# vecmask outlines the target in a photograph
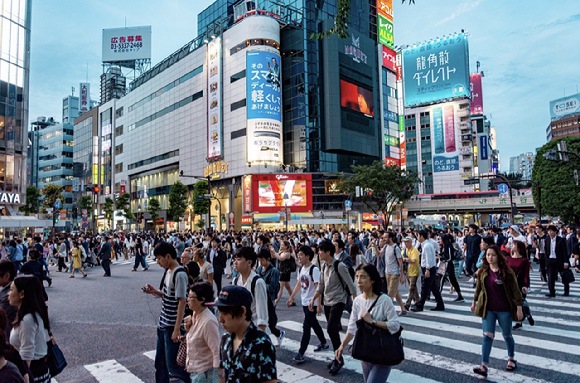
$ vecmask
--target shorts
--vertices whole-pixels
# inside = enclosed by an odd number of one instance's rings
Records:
[[[387,274],[386,277],[388,288],[388,293],[389,297],[394,300],[398,292],[398,288],[400,280],[400,275],[391,275]]]
[[[280,282],[290,282],[291,274],[292,273],[281,273],[280,276]]]

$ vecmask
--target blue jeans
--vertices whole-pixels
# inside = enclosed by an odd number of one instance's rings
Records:
[[[203,373],[191,373],[190,375],[191,379],[191,383],[219,383],[218,370],[217,368],[213,368]]]
[[[487,311],[486,316],[482,321],[483,334],[482,349],[482,364],[488,364],[493,342],[493,337],[485,334],[488,333],[495,336],[496,322],[498,322],[507,348],[509,358],[513,358],[515,355],[515,342],[512,335],[512,316],[511,312],[505,312]]]
[[[43,257],[42,256],[41,261],[44,266],[45,270],[47,274],[49,273],[48,266],[46,258]]]
[[[176,360],[180,342],[174,342],[171,338],[174,329],[172,328],[161,329],[157,328],[157,341],[155,363],[155,371],[156,383],[169,383],[169,373],[186,383],[190,383],[190,375],[185,370],[185,368],[178,365]]]
[[[386,383],[391,370],[391,366],[379,365],[372,364],[367,362],[361,362],[362,365],[364,382],[367,383]]]

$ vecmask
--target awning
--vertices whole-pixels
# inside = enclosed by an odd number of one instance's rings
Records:
[[[35,217],[25,216],[0,216],[0,227],[14,228],[31,227],[52,227],[52,220],[40,220]],[[59,222],[55,224],[55,227],[65,227],[65,220],[59,220]]]
[[[254,213],[253,216],[254,223],[260,223],[258,222],[267,223],[284,223],[285,221],[283,217],[280,217],[279,213]],[[308,219],[313,217],[313,213],[290,213],[289,216],[288,223],[292,222],[292,224],[304,224],[308,222],[301,221],[304,218]],[[300,222],[296,223],[295,221],[300,221]]]

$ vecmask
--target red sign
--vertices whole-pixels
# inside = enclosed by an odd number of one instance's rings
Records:
[[[386,166],[400,166],[400,160],[398,159],[389,157],[385,157],[385,162]]]
[[[252,225],[252,223],[253,221],[251,216],[243,216],[241,219],[241,224],[244,225]]]
[[[277,213],[286,206],[291,207],[293,212],[312,212],[312,174],[262,174],[252,176],[252,191],[253,199],[258,203],[253,207],[261,213]]]
[[[406,147],[405,132],[400,132],[400,166],[402,167],[406,167]]]
[[[252,212],[252,175],[248,175],[243,177],[243,211],[246,212]]]
[[[382,15],[392,22],[394,21],[393,4],[393,0],[377,0],[377,9],[378,13]]]
[[[481,73],[470,74],[471,99],[471,114],[483,114],[483,109],[482,86],[482,77]]]
[[[383,45],[383,66],[389,69],[394,72],[396,72],[396,52],[393,50]]]

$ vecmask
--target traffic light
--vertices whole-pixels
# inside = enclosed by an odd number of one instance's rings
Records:
[[[53,220],[56,225],[59,222],[59,218],[60,212],[56,211],[53,214]]]
[[[225,217],[226,216],[222,215],[221,220],[222,223],[225,223]]]
[[[549,151],[543,154],[544,158],[548,160],[553,161],[557,160],[558,156],[557,150],[555,149],[550,149]]]
[[[96,194],[100,192],[100,190],[101,190],[99,186],[94,186],[93,188],[93,192]]]
[[[342,221],[346,221],[346,214],[343,213],[342,217]]]

